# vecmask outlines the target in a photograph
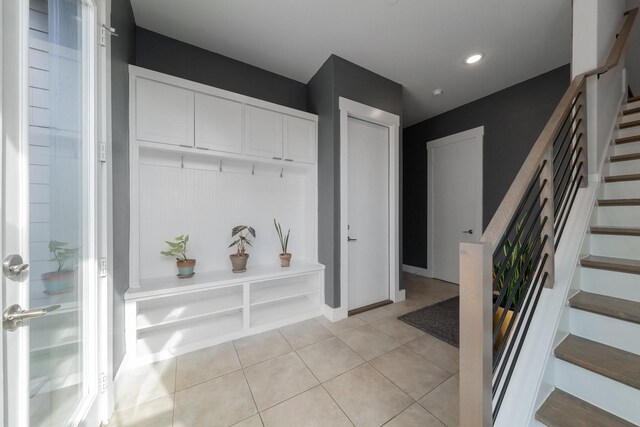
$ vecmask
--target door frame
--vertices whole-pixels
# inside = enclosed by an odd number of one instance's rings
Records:
[[[423,273],[428,277],[434,278],[434,247],[433,234],[436,226],[433,213],[434,205],[434,187],[433,168],[429,166],[433,163],[433,149],[447,145],[474,138],[476,140],[475,161],[475,192],[480,196],[476,198],[474,230],[478,230],[478,239],[483,229],[483,145],[484,125],[434,140],[426,142],[427,156],[427,254],[427,267]]]
[[[400,272],[399,257],[399,168],[399,162],[400,120],[399,116],[343,97],[339,97],[340,127],[340,254],[340,306],[337,310],[335,320],[342,319],[348,317],[349,264],[347,235],[348,228],[348,118],[350,117],[370,122],[385,127],[389,129],[389,251],[389,298],[395,302],[405,300],[405,291],[399,289],[399,276]]]

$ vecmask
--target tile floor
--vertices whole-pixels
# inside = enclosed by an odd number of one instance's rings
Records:
[[[283,328],[197,351],[128,372],[116,391],[116,410],[109,427],[156,426],[190,427],[195,426],[296,426],[449,426],[458,426],[458,349],[396,319],[399,315],[458,295],[458,286],[405,273],[406,301],[372,310],[332,324],[322,317],[301,322]]]

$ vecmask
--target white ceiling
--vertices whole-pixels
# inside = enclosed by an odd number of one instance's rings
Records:
[[[404,90],[404,125],[410,125],[568,63],[570,59],[571,0],[132,0],[136,23],[142,27],[288,77],[306,84],[328,57],[333,53],[403,85]],[[480,63],[470,66],[464,64],[464,58],[473,51],[483,51],[487,56]],[[444,88],[444,94],[438,97],[431,95],[435,88]]]

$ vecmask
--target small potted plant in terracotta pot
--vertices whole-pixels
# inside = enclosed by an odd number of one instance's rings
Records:
[[[232,238],[234,241],[228,246],[231,247],[236,246],[236,254],[229,255],[232,265],[232,271],[235,273],[241,273],[246,271],[246,266],[249,255],[246,252],[246,246],[252,246],[251,242],[248,237],[250,235],[254,238],[257,236],[254,228],[250,226],[239,225],[232,228]]]
[[[194,271],[196,260],[194,259],[187,258],[187,244],[189,240],[189,235],[181,235],[173,239],[176,241],[164,241],[169,246],[168,250],[159,252],[165,256],[175,257],[177,261],[178,275],[179,278],[190,278],[195,274]]]
[[[292,256],[292,254],[288,253],[287,250],[290,232],[290,228],[287,232],[286,237],[282,232],[281,224],[277,222],[274,217],[274,223],[279,239],[282,251],[279,255],[280,260],[281,264],[281,267],[289,267]]]
[[[53,257],[50,261],[55,261],[58,265],[57,270],[41,274],[41,279],[45,289],[45,293],[51,295],[69,292],[73,289],[76,277],[75,267],[70,264],[77,260],[77,255],[78,249],[66,247],[69,243],[52,240],[49,244],[48,248]]]

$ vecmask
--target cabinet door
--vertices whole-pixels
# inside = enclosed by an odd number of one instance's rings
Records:
[[[195,147],[232,153],[242,153],[242,117],[243,107],[242,103],[226,99],[208,95],[197,93],[195,95]]]
[[[316,123],[313,121],[291,116],[284,115],[284,159],[287,160],[314,164],[316,160],[316,139],[317,135],[316,128]]]
[[[272,158],[281,159],[283,154],[283,114],[248,105],[245,105],[245,134],[244,153],[249,155]]]
[[[192,147],[194,143],[194,93],[188,90],[155,81],[142,78],[138,78],[136,82],[136,138],[140,140]]]

